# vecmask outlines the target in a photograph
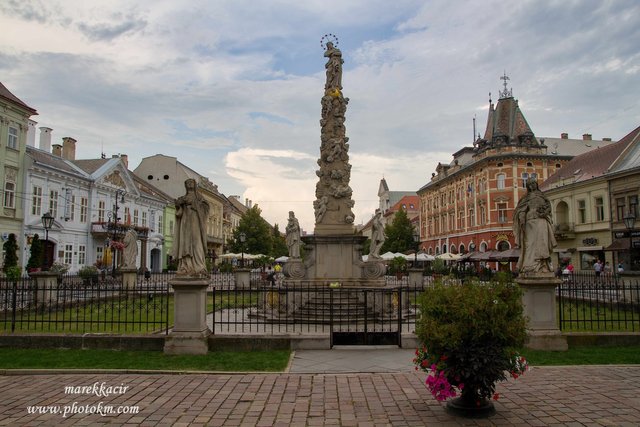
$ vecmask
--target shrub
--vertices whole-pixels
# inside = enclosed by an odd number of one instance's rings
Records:
[[[421,315],[416,326],[416,332],[423,346],[416,351],[415,367],[430,372],[427,384],[436,398],[442,400],[456,395],[456,390],[462,390],[477,399],[495,398],[495,383],[506,379],[507,372],[516,377],[524,372],[527,363],[517,354],[517,349],[524,344],[526,333],[520,289],[516,284],[505,281],[482,284],[475,280],[463,285],[444,285],[440,282],[425,291],[419,299]]]

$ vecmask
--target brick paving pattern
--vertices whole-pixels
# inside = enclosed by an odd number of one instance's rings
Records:
[[[0,376],[0,425],[15,426],[65,425],[88,426],[108,424],[114,425],[169,426],[445,426],[472,425],[549,426],[640,426],[640,366],[603,366],[580,367],[535,367],[520,379],[499,384],[500,399],[495,403],[497,414],[488,419],[478,420],[457,418],[448,414],[443,405],[433,399],[424,384],[424,374],[412,371],[384,373],[306,374],[289,373],[279,374],[103,374],[13,375]],[[73,414],[63,418],[61,414],[29,414],[26,407],[36,405],[71,406],[75,401],[76,407],[96,408],[100,403],[116,407],[139,406],[139,414],[102,415]],[[126,393],[107,396],[65,394],[64,386],[90,386],[97,382],[110,386],[128,385]]]

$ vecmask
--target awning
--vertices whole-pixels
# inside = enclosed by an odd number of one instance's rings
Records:
[[[581,247],[577,247],[577,251],[597,251],[602,250],[605,248],[601,245],[597,245],[599,246],[591,246]]]
[[[610,245],[603,249],[606,251],[628,251],[630,248],[630,242],[628,238],[624,238],[620,239],[615,239]]]

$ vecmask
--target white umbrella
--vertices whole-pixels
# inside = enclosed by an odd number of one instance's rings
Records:
[[[285,263],[284,262],[288,261],[289,257],[286,256],[282,256],[277,258],[276,257],[275,262],[281,263]]]
[[[436,258],[434,256],[424,253],[419,253],[417,256],[417,260],[420,261],[432,261]]]
[[[227,253],[219,256],[219,258],[226,259],[240,258],[241,256],[241,254]]]
[[[457,254],[448,253],[444,253],[442,254],[436,255],[436,259],[437,258],[447,261],[453,261],[457,260],[461,258],[461,255]]]
[[[396,257],[397,255],[392,252],[387,252],[383,254],[382,253],[381,258],[384,260],[390,260]],[[401,256],[403,256],[402,254]]]

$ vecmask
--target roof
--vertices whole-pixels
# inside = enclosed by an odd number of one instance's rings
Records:
[[[411,210],[419,210],[419,204],[420,200],[419,196],[415,195],[413,192],[412,195],[405,195],[396,203],[390,208],[390,211],[396,211],[400,209],[402,205],[408,206],[412,205],[415,207]],[[410,208],[405,208],[406,212],[410,210]]]
[[[30,107],[17,97],[14,95],[0,82],[0,98],[3,98],[29,111],[33,115],[37,115],[37,111],[34,108]]]
[[[111,159],[101,158],[99,159],[87,159],[73,160],[72,162],[83,170],[90,174],[92,174],[95,172],[106,163]]]
[[[522,137],[527,136],[535,140],[535,137],[530,127],[518,105],[518,101],[511,97],[500,98],[494,110],[493,104],[490,105],[486,129],[485,131],[484,140],[494,142],[501,137],[506,139],[503,143],[508,143],[511,141],[520,141]]]
[[[640,132],[640,126],[633,131],[618,142],[603,146],[597,148],[575,157],[547,179],[541,186],[542,191],[548,190],[569,183],[573,183],[580,182],[599,177],[609,173],[611,168],[621,155],[630,145],[638,140]]]
[[[67,161],[60,157],[34,147],[28,146],[26,148],[26,153],[35,163],[48,166],[48,167],[86,178],[80,171]]]
[[[226,197],[230,204],[242,215],[248,210],[248,207],[246,206],[238,200],[237,196],[229,196],[227,197]]]

